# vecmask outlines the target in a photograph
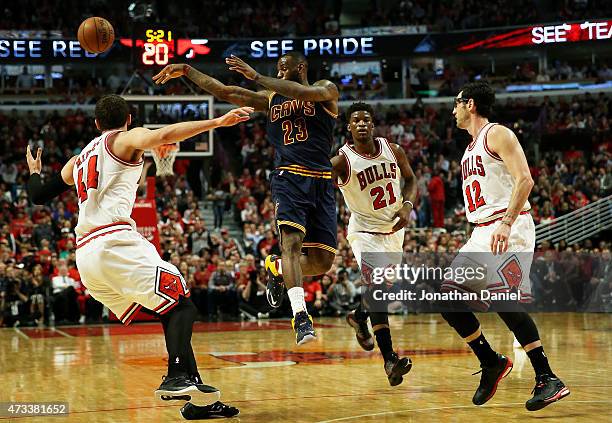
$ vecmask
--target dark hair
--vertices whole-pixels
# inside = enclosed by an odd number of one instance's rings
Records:
[[[362,102],[356,102],[350,105],[346,113],[347,122],[350,121],[351,116],[353,112],[360,111],[364,111],[369,113],[372,117],[373,119],[374,115],[374,111],[372,106],[366,103]]]
[[[300,63],[304,63],[307,67],[308,63],[306,57],[301,52],[297,51],[290,51],[280,56],[283,57],[289,57],[294,61],[296,65]]]
[[[97,120],[101,130],[113,129],[122,127],[126,123],[129,112],[129,108],[127,102],[121,97],[114,94],[104,96],[97,101],[95,108],[95,117]]]
[[[481,81],[476,82],[472,82],[465,85],[462,89],[462,98],[468,99],[472,98],[476,106],[477,113],[481,116],[487,118],[491,115],[492,107],[495,101],[495,92],[488,83]]]

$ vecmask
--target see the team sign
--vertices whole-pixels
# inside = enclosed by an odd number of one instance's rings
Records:
[[[610,39],[612,35],[612,22],[608,21],[600,22],[591,22],[587,21],[582,23],[566,24],[543,26],[536,26],[532,28],[532,40],[533,44],[570,42],[590,40],[603,40]]]

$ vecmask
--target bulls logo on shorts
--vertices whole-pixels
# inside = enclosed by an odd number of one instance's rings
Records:
[[[158,270],[156,285],[156,290],[159,295],[169,300],[177,301],[180,296],[186,296],[186,289],[182,277],[178,274],[174,274],[163,268],[159,267]]]
[[[519,287],[523,278],[523,274],[522,269],[518,260],[516,256],[513,256],[507,261],[499,268],[498,273],[501,277],[505,284],[511,288]]]

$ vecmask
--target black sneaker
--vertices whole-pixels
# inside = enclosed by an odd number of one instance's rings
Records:
[[[506,377],[514,367],[511,359],[503,355],[498,353],[498,362],[494,365],[490,367],[481,365],[481,370],[473,374],[482,373],[480,383],[474,395],[472,400],[475,405],[483,405],[495,394],[497,387],[502,378]]]
[[[268,280],[266,286],[266,297],[271,307],[276,308],[281,306],[283,300],[283,296],[285,288],[283,277],[278,272],[276,266],[276,262],[279,257],[276,255],[268,255],[265,260],[265,268],[268,276]]]
[[[188,402],[180,409],[180,413],[183,418],[187,420],[194,420],[218,418],[228,418],[236,416],[240,413],[237,408],[225,404],[219,401],[218,401],[213,404],[201,407]]]
[[[536,384],[532,392],[534,396],[526,402],[526,409],[530,411],[537,411],[569,395],[570,391],[559,378],[547,374],[536,376]]]
[[[369,351],[373,350],[374,346],[374,340],[372,335],[369,330],[367,320],[363,321],[358,321],[355,315],[355,311],[352,311],[347,314],[346,319],[347,323],[355,330],[356,338],[359,344],[364,350]]]
[[[296,344],[301,345],[312,341],[316,339],[312,318],[306,311],[301,311],[296,314],[292,320],[292,326],[296,334]]]
[[[403,379],[403,375],[407,374],[411,370],[412,364],[410,358],[405,357],[401,358],[393,351],[385,360],[384,368],[391,386],[396,386],[402,383]]]
[[[199,406],[204,406],[212,404],[219,400],[220,396],[219,390],[211,386],[198,383],[187,376],[169,377],[164,376],[162,383],[155,392],[155,397],[162,401],[190,401]]]

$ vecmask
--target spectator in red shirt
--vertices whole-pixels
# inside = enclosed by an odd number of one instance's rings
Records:
[[[303,282],[304,294],[305,294],[304,299],[306,303],[307,309],[309,314],[316,317],[320,316],[322,309],[323,305],[322,296],[322,290],[320,282],[316,280],[311,277],[306,277]]]
[[[25,214],[23,210],[19,209],[16,214],[15,218],[11,219],[10,223],[11,225],[11,232],[17,239],[24,231],[28,223],[29,219]]]
[[[265,234],[265,239],[261,240],[258,246],[258,250],[260,254],[260,257],[265,257],[270,254],[270,250],[278,244],[278,240],[274,236],[272,230],[267,230]]]
[[[443,180],[440,176],[440,169],[434,169],[432,175],[433,175],[428,185],[428,191],[430,195],[430,199],[431,203],[433,220],[433,226],[439,228],[444,227],[444,217],[445,197],[444,184]]]
[[[244,168],[241,176],[238,180],[240,186],[243,186],[250,190],[254,185],[254,180],[251,175],[250,171],[248,168]]]

